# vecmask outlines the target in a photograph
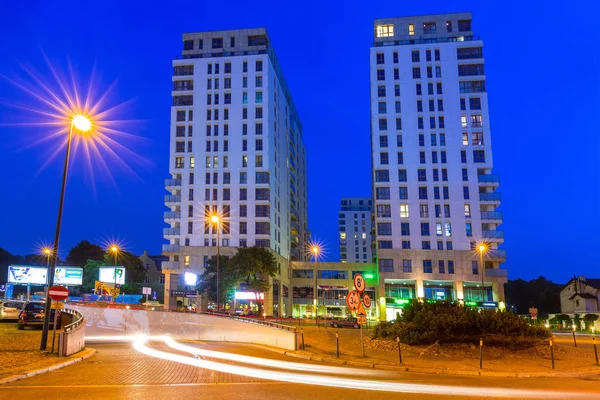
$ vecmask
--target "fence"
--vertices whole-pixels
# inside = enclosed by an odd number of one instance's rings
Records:
[[[58,356],[67,356],[80,351],[85,347],[85,324],[86,320],[83,314],[78,311],[70,309],[65,309],[61,314],[61,319],[63,324],[63,330],[60,332],[58,342]]]

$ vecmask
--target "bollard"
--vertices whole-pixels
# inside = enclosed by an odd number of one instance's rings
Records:
[[[304,338],[303,328],[301,328],[301,333],[302,347],[303,351],[305,349],[305,345]]]
[[[553,346],[553,342],[551,337],[549,340],[549,341],[551,356],[552,368],[554,371],[555,367],[554,353]]]
[[[593,343],[594,353],[595,357],[596,365],[600,365],[598,355],[596,344],[596,339],[597,338],[593,337]]]
[[[339,358],[339,334],[338,332],[340,331],[336,331],[336,357]]]
[[[480,338],[480,369],[482,369],[483,353],[483,338]]]
[[[398,351],[399,361],[399,365],[402,365],[403,363],[401,349],[400,339],[399,336],[396,338],[398,345]]]
[[[574,347],[577,347],[577,345],[575,333],[575,329],[573,326],[572,330],[574,345]]]

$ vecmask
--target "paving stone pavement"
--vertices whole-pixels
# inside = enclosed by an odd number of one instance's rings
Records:
[[[237,375],[228,374],[150,357],[137,352],[131,348],[131,344],[121,344],[101,345],[93,345],[98,351],[96,355],[75,365],[6,385],[31,386],[59,385],[63,386],[124,385],[181,384],[262,382],[259,380]],[[152,346],[158,350],[167,351],[168,347]]]

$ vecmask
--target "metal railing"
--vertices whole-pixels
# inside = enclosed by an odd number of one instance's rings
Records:
[[[65,326],[64,325],[63,331],[65,332],[69,332],[73,331],[83,324],[85,323],[85,318],[83,314],[78,311],[69,309],[65,309],[61,312],[63,313],[67,313],[72,315],[73,317],[73,322]]]
[[[483,238],[504,238],[504,231],[500,230],[486,230],[482,231]]]
[[[296,333],[296,327],[289,326],[271,322],[263,319],[255,318],[257,319],[251,318],[241,317],[233,315],[208,312],[199,312],[198,314],[208,315],[222,318],[226,318],[239,321],[248,323],[261,325],[292,332]]]
[[[498,211],[484,211],[482,212],[481,213],[481,219],[484,220],[499,220],[503,219],[503,215],[502,212]]]
[[[478,175],[478,182],[483,183],[493,183],[500,182],[500,176],[496,174],[482,174]]]
[[[180,235],[180,228],[163,228],[163,236]]]
[[[165,195],[164,199],[165,203],[180,203],[181,201],[181,195]]]
[[[162,247],[162,252],[179,252],[180,246],[181,245],[175,244],[163,244]]]
[[[475,41],[480,40],[480,36],[476,35],[466,35],[468,36],[451,37],[429,38],[418,38],[406,40],[395,40],[375,42],[373,47],[378,47],[398,45],[426,44],[433,43],[457,42],[470,41]]]
[[[177,211],[168,211],[164,212],[164,218],[167,219],[180,219],[181,217],[181,212]]]
[[[499,193],[480,193],[479,196],[480,201],[501,201],[501,194]]]
[[[165,186],[168,187],[176,187],[181,186],[182,182],[182,180],[180,179],[165,179]]]

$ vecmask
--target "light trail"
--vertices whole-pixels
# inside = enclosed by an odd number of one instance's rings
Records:
[[[267,359],[236,354],[201,349],[179,343],[167,336],[164,340],[167,345],[173,349],[201,356],[216,358],[248,364],[253,364],[260,367],[269,367],[281,369],[317,372],[333,374],[347,374],[351,372],[352,374],[368,376],[376,376],[381,375],[379,371],[351,368],[336,367],[311,364],[305,364]]]
[[[274,381],[324,386],[340,388],[422,394],[488,397],[531,398],[561,399],[568,398],[574,399],[598,398],[590,394],[567,392],[543,391],[495,388],[463,387],[443,385],[429,385],[393,382],[363,380],[333,377],[329,376],[316,376],[289,372],[271,371],[240,366],[230,365],[174,354],[152,349],[145,344],[149,340],[162,340],[168,345],[173,344],[164,336],[149,337],[139,336],[133,340],[133,347],[139,352],[148,356],[220,372]],[[352,373],[353,369],[348,369],[348,374]]]

